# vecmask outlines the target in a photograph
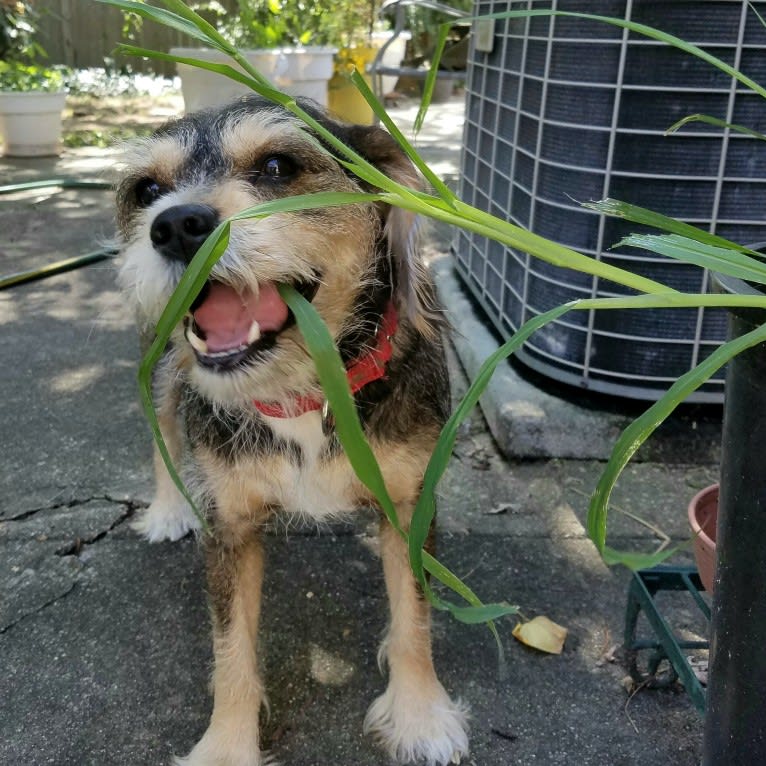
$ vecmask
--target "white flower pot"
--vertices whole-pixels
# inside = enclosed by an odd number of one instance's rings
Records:
[[[411,33],[407,31],[402,31],[387,45],[381,62],[382,66],[396,68],[401,67],[403,58],[405,58],[407,42],[411,39]],[[395,90],[398,78],[393,75],[382,75],[381,80],[382,94],[390,93]],[[391,32],[381,32],[379,33],[373,33],[372,38],[373,44],[380,49],[385,44],[389,42],[393,36]]]
[[[292,96],[301,96],[311,98],[323,106],[327,106],[327,84],[333,73],[333,59],[337,49],[329,47],[308,47],[304,48],[291,48],[252,50],[243,52],[249,62],[276,87]],[[177,63],[177,70],[180,77],[186,112],[191,112],[203,108],[223,105],[251,92],[246,86],[217,74],[185,64]],[[219,63],[234,64],[228,56],[216,50],[193,48],[171,48],[171,55]]]
[[[66,92],[0,92],[0,135],[3,139],[5,156],[17,157],[51,156],[59,154],[62,129],[62,117],[66,96]]]

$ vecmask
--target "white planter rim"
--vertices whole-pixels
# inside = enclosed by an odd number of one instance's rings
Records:
[[[63,112],[67,95],[66,91],[51,92],[37,91],[0,91],[0,112],[5,114],[26,113],[36,113]]]
[[[50,100],[54,98],[64,99],[68,94],[68,90],[50,91],[38,91],[34,90],[28,91],[4,90],[0,89],[0,97],[4,98],[17,97],[17,98],[31,100],[35,98],[40,98]]]
[[[277,56],[286,54],[311,55],[335,55],[338,51],[338,47],[328,46],[301,46],[297,47],[255,48],[241,48],[241,53],[247,56],[252,54]],[[174,47],[169,50],[171,55],[192,58],[206,59],[207,57],[229,59],[228,55],[214,48],[194,47]]]

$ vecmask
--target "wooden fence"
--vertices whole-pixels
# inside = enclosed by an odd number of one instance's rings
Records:
[[[131,57],[114,58],[114,49],[118,43],[125,40],[123,29],[125,21],[121,12],[116,9],[91,0],[43,0],[38,6],[42,15],[40,22],[40,42],[47,52],[49,63],[80,67],[104,66],[105,58],[114,61],[118,67],[128,65],[135,71],[154,72],[168,76],[174,74],[174,64],[156,61],[145,61]],[[147,21],[135,32],[134,42],[142,47],[166,51],[172,46],[193,44],[188,36]]]

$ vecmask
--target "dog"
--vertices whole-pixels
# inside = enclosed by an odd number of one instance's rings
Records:
[[[348,373],[359,418],[378,461],[402,526],[407,529],[430,454],[448,413],[449,392],[439,314],[430,280],[417,252],[418,221],[412,213],[377,202],[366,202],[288,213],[233,223],[230,241],[154,372],[153,393],[161,431],[176,466],[189,453],[193,485],[211,533],[203,535],[214,644],[213,712],[206,732],[187,757],[175,760],[179,766],[259,766],[267,761],[260,749],[258,719],[265,697],[256,650],[263,571],[263,531],[273,514],[297,515],[321,522],[378,503],[353,472],[334,431],[313,364],[294,319],[276,286],[290,284],[311,302],[330,330]],[[224,107],[181,117],[127,148],[117,188],[117,220],[121,245],[120,284],[136,311],[145,345],[153,339],[155,324],[193,255],[220,222],[258,203],[306,193],[376,191],[343,166],[342,157],[289,111],[254,95]],[[457,763],[468,752],[465,706],[452,701],[436,676],[431,655],[429,607],[410,569],[405,541],[381,514],[380,547],[391,617],[379,656],[390,672],[386,691],[371,704],[363,724],[396,762],[438,765]],[[393,138],[383,128],[342,124],[312,102],[300,101],[301,107],[330,132],[389,177],[412,189],[421,189],[419,175]],[[155,453],[156,495],[135,526],[150,541],[179,538],[200,525]]]

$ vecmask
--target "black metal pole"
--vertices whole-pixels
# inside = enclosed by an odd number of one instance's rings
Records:
[[[702,766],[763,766],[766,762],[766,348],[762,344],[738,356],[729,363],[726,380],[717,541],[717,566],[713,604],[710,671]],[[742,335],[766,320],[764,312],[730,313],[730,338]]]

